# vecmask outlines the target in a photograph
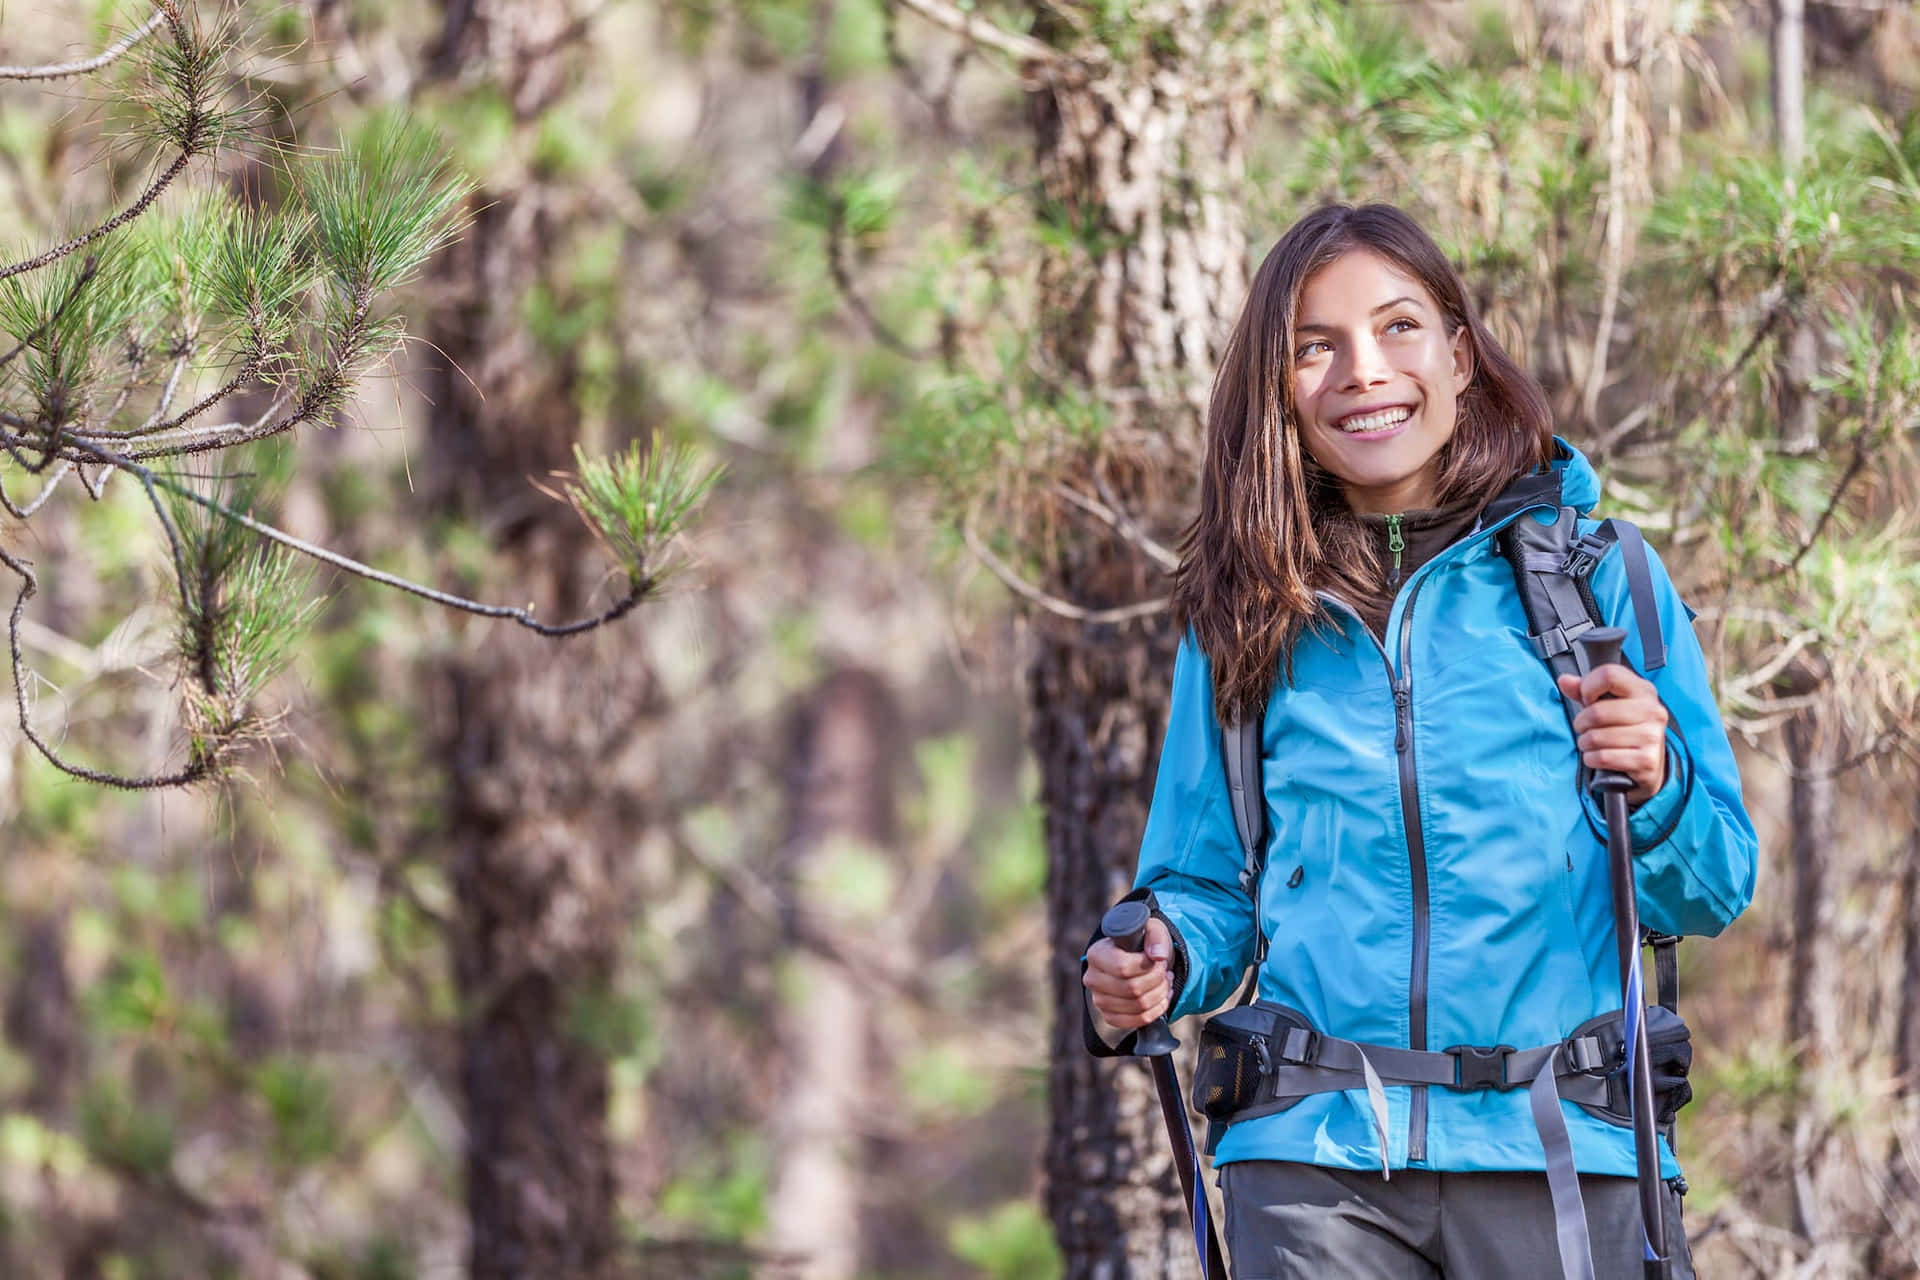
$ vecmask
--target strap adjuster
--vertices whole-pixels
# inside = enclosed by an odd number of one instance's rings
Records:
[[[1455,1060],[1456,1081],[1448,1087],[1462,1091],[1493,1089],[1502,1091],[1521,1087],[1522,1082],[1507,1080],[1508,1056],[1515,1052],[1514,1046],[1513,1045],[1480,1046],[1458,1045],[1449,1047],[1442,1051]]]
[[[1597,1037],[1589,1035],[1572,1038],[1563,1043],[1562,1056],[1571,1073],[1592,1075],[1608,1073],[1609,1066]]]
[[[1612,544],[1613,540],[1588,532],[1575,541],[1570,548],[1562,568],[1570,577],[1581,578],[1590,573]]]
[[[1277,1039],[1278,1059],[1290,1065],[1317,1065],[1320,1037],[1317,1031],[1299,1027],[1288,1027]]]

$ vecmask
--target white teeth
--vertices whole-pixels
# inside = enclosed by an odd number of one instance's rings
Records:
[[[1384,430],[1405,422],[1411,415],[1412,409],[1402,406],[1340,420],[1338,426],[1343,432],[1362,433]]]

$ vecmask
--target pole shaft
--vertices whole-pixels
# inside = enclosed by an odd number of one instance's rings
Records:
[[[1632,864],[1627,797],[1624,789],[1607,789],[1603,801],[1608,830],[1609,866],[1612,887],[1623,1015],[1632,1014],[1637,1032],[1627,1046],[1633,1064],[1631,1105],[1639,1196],[1647,1241],[1659,1258],[1648,1260],[1645,1272],[1647,1280],[1664,1280],[1668,1273],[1666,1235],[1657,1140],[1655,1132],[1650,1058],[1645,1022],[1644,993],[1632,991],[1631,973],[1641,942]],[[1628,1009],[1635,997],[1642,1001],[1639,1010]]]

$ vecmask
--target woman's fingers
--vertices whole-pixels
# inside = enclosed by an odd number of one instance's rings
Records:
[[[1584,676],[1569,675],[1558,677],[1558,684],[1562,692],[1590,706],[1602,698],[1610,697],[1626,699],[1644,697],[1659,700],[1653,684],[1624,664],[1608,663],[1594,668]]]
[[[1170,940],[1164,925],[1157,920],[1150,922],[1145,953],[1124,952],[1110,939],[1100,939],[1089,950],[1082,982],[1096,1011],[1112,1026],[1125,1031],[1145,1024],[1165,1015],[1172,993],[1167,958],[1170,954]]]
[[[1573,722],[1576,732],[1581,733],[1610,726],[1650,726],[1656,732],[1663,733],[1669,721],[1669,716],[1663,704],[1656,698],[1611,698],[1588,705],[1577,714]]]
[[[1651,796],[1664,781],[1666,770],[1666,731],[1670,717],[1653,684],[1621,664],[1606,664],[1581,677],[1569,675],[1557,679],[1561,693],[1584,704],[1572,721],[1583,765],[1598,770],[1624,773],[1634,784],[1628,800],[1637,805]]]

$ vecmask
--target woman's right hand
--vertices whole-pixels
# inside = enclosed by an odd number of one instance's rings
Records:
[[[1159,919],[1148,920],[1143,953],[1124,952],[1110,938],[1101,938],[1088,950],[1082,980],[1095,1010],[1113,1029],[1126,1031],[1141,1027],[1165,1015],[1170,1005],[1172,942],[1167,926]]]

